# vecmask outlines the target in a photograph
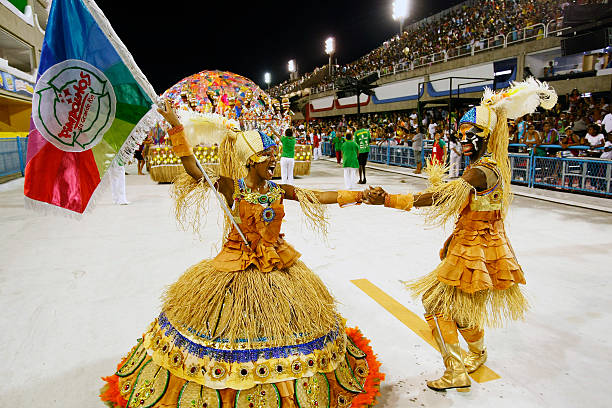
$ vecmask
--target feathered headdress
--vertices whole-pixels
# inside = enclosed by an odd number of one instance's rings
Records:
[[[496,92],[489,88],[485,88],[481,104],[469,110],[462,118],[459,124],[470,123],[484,129],[487,136],[494,130],[497,124],[498,118],[501,115],[509,119],[515,119],[524,115],[532,113],[540,106],[546,109],[550,109],[555,106],[557,99],[557,94],[547,83],[543,83],[532,77],[531,77],[522,82],[513,82],[509,88]]]
[[[180,111],[179,118],[184,128],[184,132],[187,139],[192,146],[203,144],[211,145],[215,144],[219,146],[220,154],[220,174],[232,178],[239,178],[244,176],[245,170],[245,165],[248,161],[260,162],[266,159],[257,154],[277,144],[269,136],[258,130],[241,131],[239,123],[235,120],[213,113],[201,113],[190,111]]]
[[[484,130],[484,137],[488,139],[487,148],[497,163],[502,178],[503,198],[502,215],[506,215],[512,196],[510,189],[511,179],[511,169],[508,154],[509,133],[506,119],[514,119],[532,113],[540,106],[546,109],[550,109],[556,105],[558,97],[555,90],[549,87],[547,83],[543,83],[532,77],[522,82],[513,82],[509,88],[496,92],[486,87],[480,105],[471,109],[464,115],[459,124],[470,123]]]

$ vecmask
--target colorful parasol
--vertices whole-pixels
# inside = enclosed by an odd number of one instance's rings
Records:
[[[281,107],[278,101],[272,98],[252,81],[243,76],[226,71],[210,70],[205,70],[185,78],[164,92],[162,97],[172,101],[175,109],[189,110],[200,113],[215,113],[238,121],[244,130],[259,129],[271,135],[279,136],[290,123],[290,118],[281,111]]]

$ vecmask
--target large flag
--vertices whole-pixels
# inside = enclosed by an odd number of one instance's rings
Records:
[[[106,182],[105,174],[113,161],[120,165],[125,164],[146,134],[157,114],[151,107],[156,98],[156,94],[127,51],[96,4],[90,0],[54,0],[50,12],[42,50],[32,106],[31,130],[29,135],[24,193],[26,197],[26,206],[31,208],[56,209],[68,214],[80,215],[90,207],[100,186]]]

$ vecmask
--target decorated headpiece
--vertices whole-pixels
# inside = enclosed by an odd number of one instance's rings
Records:
[[[509,88],[496,92],[486,87],[481,104],[469,110],[459,122],[459,126],[465,123],[473,125],[483,131],[479,133],[474,133],[477,137],[487,141],[486,148],[491,154],[492,159],[496,161],[502,180],[502,217],[506,215],[512,196],[510,189],[511,181],[511,170],[508,153],[509,132],[506,119],[514,119],[532,113],[540,106],[547,110],[553,108],[557,101],[557,93],[546,84],[531,77],[522,82],[513,82]]]
[[[202,143],[210,145],[214,144],[223,145],[232,145],[232,149],[225,149],[225,154],[222,160],[229,160],[243,166],[250,161],[257,163],[264,161],[267,158],[257,155],[260,153],[276,145],[272,138],[259,130],[241,131],[239,123],[235,120],[216,114],[210,113],[198,113],[191,111],[180,111],[180,120],[184,127],[185,136],[191,145],[194,146]]]
[[[555,91],[549,87],[547,83],[543,83],[531,77],[523,82],[513,82],[509,88],[496,92],[488,88],[485,88],[481,104],[470,109],[460,120],[459,125],[466,123],[472,124],[484,130],[484,138],[489,136],[494,130],[497,124],[498,115],[502,114],[509,119],[514,119],[533,112],[540,106],[546,109],[551,109],[557,103],[557,95]]]
[[[237,159],[241,162],[245,164],[250,162],[255,163],[259,163],[265,161],[267,158],[258,154],[272,147],[277,146],[275,142],[266,134],[258,130],[249,130],[251,131],[238,132],[236,135],[235,147]]]

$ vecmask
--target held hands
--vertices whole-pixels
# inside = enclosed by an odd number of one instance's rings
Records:
[[[180,121],[173,108],[169,100],[165,99],[163,108],[158,108],[158,111],[164,118],[172,127],[176,127],[181,125]]]
[[[371,205],[380,205],[384,204],[387,193],[385,190],[380,187],[376,187],[374,188],[370,186],[369,189],[363,190],[363,198],[364,196],[363,203]]]

